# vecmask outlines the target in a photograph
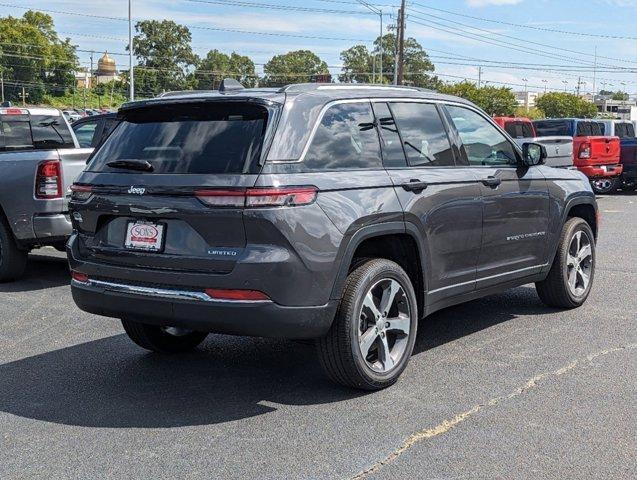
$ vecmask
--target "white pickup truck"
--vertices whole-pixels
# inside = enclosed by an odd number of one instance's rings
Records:
[[[538,136],[534,126],[530,119],[520,117],[495,117],[494,120],[521,146],[525,143],[539,143],[546,147],[547,153],[546,166],[562,168],[573,168],[574,159],[573,152],[573,138],[568,136]]]
[[[72,230],[67,206],[70,195],[70,187],[75,179],[84,169],[92,148],[80,148],[76,138],[67,120],[59,110],[48,108],[28,108],[2,107],[0,111],[0,282],[9,281],[20,277],[24,272],[28,253],[31,249],[43,246],[51,246],[62,249]]]

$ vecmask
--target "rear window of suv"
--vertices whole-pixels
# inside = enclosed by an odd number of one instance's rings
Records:
[[[259,164],[268,117],[267,108],[247,103],[208,103],[157,105],[135,109],[124,113],[122,121],[95,154],[87,170],[97,172],[115,172],[126,173],[126,170],[109,167],[110,162],[129,160],[146,161],[152,165],[152,174],[227,174],[258,173]]]
[[[508,134],[514,139],[527,138],[531,138],[535,136],[531,122],[515,121],[505,122],[505,129]]]

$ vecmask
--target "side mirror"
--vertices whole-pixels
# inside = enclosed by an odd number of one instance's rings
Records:
[[[523,155],[523,164],[528,167],[533,166],[544,164],[547,157],[547,152],[545,146],[537,143],[525,143],[522,145]]]

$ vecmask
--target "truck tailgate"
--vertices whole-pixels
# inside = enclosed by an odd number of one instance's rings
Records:
[[[546,165],[553,167],[573,167],[573,140],[571,137],[563,136],[551,136],[549,137],[539,137],[529,140],[532,142],[541,144],[545,146],[547,151],[547,156]]]
[[[63,186],[63,191],[66,192],[65,209],[66,211],[66,205],[70,196],[70,187],[78,176],[82,173],[86,166],[86,161],[93,151],[93,148],[76,148],[72,149],[58,149],[59,158],[62,164]]]
[[[589,163],[602,165],[605,164],[618,164],[620,157],[620,141],[619,137],[598,137],[588,137],[589,141],[591,144],[591,158]]]

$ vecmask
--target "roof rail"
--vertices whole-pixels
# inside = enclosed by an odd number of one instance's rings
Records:
[[[278,92],[300,92],[322,90],[395,90],[420,91],[425,92],[433,92],[435,91],[417,87],[398,85],[384,85],[374,84],[352,83],[303,83],[299,84],[292,84],[282,87]]]

